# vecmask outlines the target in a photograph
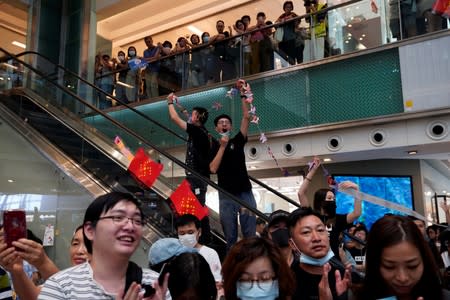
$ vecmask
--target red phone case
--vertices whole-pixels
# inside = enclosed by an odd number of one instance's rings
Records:
[[[3,222],[5,241],[8,247],[12,247],[12,242],[17,240],[21,238],[26,238],[27,237],[25,210],[13,210],[9,211],[3,211]]]

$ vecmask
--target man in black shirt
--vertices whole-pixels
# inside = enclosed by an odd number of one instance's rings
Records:
[[[214,122],[216,131],[222,136],[218,144],[214,139],[212,150],[213,159],[210,164],[210,169],[211,173],[217,173],[219,186],[240,199],[251,207],[256,209],[256,202],[252,193],[252,187],[248,177],[245,161],[244,147],[247,140],[247,136],[249,124],[249,112],[248,105],[245,101],[245,96],[242,97],[242,104],[243,116],[241,121],[240,130],[233,138],[229,138],[229,134],[232,129],[232,121],[230,116],[223,114],[215,118]],[[228,251],[237,240],[238,234],[238,227],[237,218],[238,212],[243,237],[255,236],[256,228],[256,218],[254,214],[227,197],[224,193],[219,193],[219,202],[220,218],[225,237]]]
[[[186,154],[186,164],[193,169],[205,177],[210,178],[209,164],[211,140],[212,139],[204,125],[208,118],[208,110],[202,107],[194,107],[189,121],[187,122],[180,118],[173,104],[176,96],[171,94],[167,97],[169,114],[172,121],[180,128],[188,133],[188,138]],[[186,172],[186,178],[190,183],[192,191],[196,196],[200,203],[205,207],[207,184],[196,176],[187,171]],[[211,237],[209,219],[206,215],[201,221],[202,234],[199,241],[203,244],[207,244],[211,242]]]
[[[297,283],[297,288],[292,298],[298,300],[318,300],[322,296],[331,293],[332,299],[339,300],[344,300],[348,299],[347,291],[351,281],[350,274],[350,269],[345,270],[345,274],[338,270],[333,262],[334,253],[331,251],[329,242],[328,233],[325,225],[321,219],[321,215],[314,211],[309,207],[303,207],[292,212],[289,218],[289,225],[291,236],[290,242],[291,246],[300,258],[298,263],[291,265],[291,269],[295,275]]]

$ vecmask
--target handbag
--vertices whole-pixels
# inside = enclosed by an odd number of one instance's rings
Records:
[[[282,27],[278,27],[275,32],[274,37],[275,41],[278,42],[284,41],[283,40],[284,32],[284,28]]]

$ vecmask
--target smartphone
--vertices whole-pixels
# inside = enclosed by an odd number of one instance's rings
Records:
[[[12,242],[17,240],[21,238],[26,238],[27,234],[26,223],[26,216],[24,210],[12,210],[8,211],[3,211],[3,224],[5,241],[8,248],[12,246]]]

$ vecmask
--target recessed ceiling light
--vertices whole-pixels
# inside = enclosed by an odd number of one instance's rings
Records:
[[[17,41],[13,41],[12,44],[16,46],[21,48],[26,49],[26,45],[23,43]]]
[[[257,169],[257,166],[249,166],[250,169]]]
[[[10,183],[13,183],[15,181],[11,179],[8,179],[9,184]]]
[[[329,162],[333,160],[330,158],[324,158],[323,161],[325,162]]]
[[[419,152],[416,150],[411,150],[407,152],[409,155],[415,155]]]

